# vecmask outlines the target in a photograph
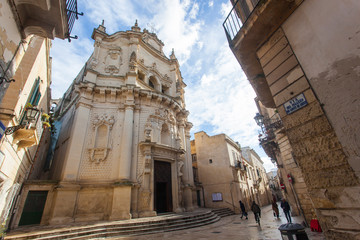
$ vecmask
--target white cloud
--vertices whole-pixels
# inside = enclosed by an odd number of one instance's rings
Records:
[[[163,0],[156,6],[153,7],[158,9],[152,20],[155,23],[159,30],[158,37],[165,43],[164,50],[165,54],[169,55],[171,50],[173,47],[180,64],[185,63],[189,58],[191,54],[192,48],[196,45],[199,38],[199,32],[203,23],[202,21],[195,19],[199,10],[199,7],[197,3],[193,3],[189,0],[187,1],[171,0],[167,1]]]
[[[194,3],[189,13],[190,20],[191,19],[196,19],[199,9],[199,5],[196,3]]]
[[[213,126],[213,130],[210,134],[214,134],[225,133],[242,144],[254,146],[258,144],[257,135],[258,127],[253,118],[256,111],[254,100],[255,94],[231,52],[226,45],[218,49],[218,54],[214,56],[214,63],[211,69],[208,69],[207,73],[202,75],[200,83],[187,90],[186,94],[187,106],[190,111],[189,119],[194,122],[194,128],[191,132],[196,132],[201,130],[201,124],[205,122]]]
[[[209,1],[208,5],[209,7],[213,7],[214,3],[213,1]]]
[[[268,172],[269,172],[273,170],[274,169],[276,169],[275,165],[271,162],[270,158],[266,156],[267,157],[261,157],[261,159],[264,163],[263,165],[265,168],[267,173]]]
[[[81,69],[89,57],[93,49],[93,44],[91,40],[87,38],[79,38],[81,39],[74,40],[69,43],[67,40],[61,40],[57,39],[53,41],[53,46],[50,51],[50,55],[53,56],[52,61],[52,83],[51,87],[52,91],[52,98],[60,98],[64,93],[70,85]]]
[[[122,23],[128,25],[133,25],[136,19],[142,20],[141,16],[136,10],[133,1],[129,0],[120,0],[122,1],[114,0],[99,1],[87,0],[80,0],[78,4],[86,8],[82,11],[84,11],[87,19],[91,21],[93,24],[97,25],[101,23],[104,18],[105,22],[105,26],[107,27],[107,32],[112,33],[120,30],[118,26]]]
[[[223,18],[225,19],[228,15],[233,7],[230,1],[226,2],[228,3],[223,3],[222,2],[220,11]]]

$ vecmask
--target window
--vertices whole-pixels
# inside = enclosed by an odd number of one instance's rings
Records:
[[[153,76],[152,75],[149,79],[149,86],[154,89],[157,89],[156,85],[157,83],[156,78]]]
[[[260,177],[260,173],[258,169],[256,169],[258,177]]]
[[[167,87],[164,85],[162,85],[162,93],[164,94],[168,94],[169,92],[169,87]]]
[[[212,201],[214,202],[223,201],[222,197],[222,193],[212,193]]]
[[[236,154],[233,150],[232,152],[233,156],[233,164],[236,165]]]
[[[154,83],[150,80],[149,81],[149,86],[154,89],[155,89]]]
[[[209,163],[212,164],[213,162],[213,160],[211,159],[209,159]]]
[[[29,99],[28,102],[29,103],[33,106],[37,106],[39,102],[41,96],[40,89],[40,77],[38,77],[35,81],[34,85],[31,92],[29,96],[31,97]]]
[[[30,104],[33,106],[37,106],[41,97],[40,86],[40,77],[38,77],[35,81],[26,104],[26,105]],[[23,122],[25,118],[26,112],[24,108],[23,114],[22,112],[20,124],[23,124]]]

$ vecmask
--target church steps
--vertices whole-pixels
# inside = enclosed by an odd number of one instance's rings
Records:
[[[119,222],[115,223],[105,223],[102,225],[98,224],[91,226],[70,227],[67,229],[56,229],[40,232],[40,229],[37,233],[15,234],[17,233],[9,234],[5,239],[39,239],[43,240],[48,239],[86,239],[98,237],[104,237],[128,235],[140,235],[171,231],[175,231],[185,229],[197,227],[217,222],[221,217],[211,211],[206,211],[195,215],[186,216],[176,215],[178,214],[155,217],[159,219],[154,221],[123,223]]]
[[[230,209],[228,208],[220,208],[218,209],[213,209],[212,211],[216,214],[221,217],[224,217],[236,214]]]

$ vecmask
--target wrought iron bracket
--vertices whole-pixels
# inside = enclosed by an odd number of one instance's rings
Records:
[[[25,125],[16,125],[18,126],[14,126],[6,128],[5,133],[5,135],[10,135],[17,131],[17,130],[25,128]]]
[[[5,76],[1,76],[0,79],[0,83],[1,85],[4,81],[8,83],[13,82],[15,82],[15,79],[9,79]]]

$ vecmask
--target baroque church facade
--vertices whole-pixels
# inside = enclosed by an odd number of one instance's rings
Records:
[[[131,30],[117,32],[111,35],[107,34],[103,23],[93,31],[92,37],[95,41],[93,53],[70,87],[56,107],[56,132],[47,155],[42,156],[46,173],[33,174],[25,185],[19,203],[19,212],[12,227],[26,224],[27,208],[31,208],[31,198],[41,203],[42,213],[39,224],[60,224],[72,222],[127,219],[141,217],[153,216],[163,212],[181,212],[194,210],[193,193],[194,185],[190,147],[190,130],[192,125],[187,119],[189,112],[185,109],[184,90],[186,85],[183,81],[177,60],[173,51],[169,58],[165,56],[162,49],[164,45],[155,34],[139,28],[136,22]]]

